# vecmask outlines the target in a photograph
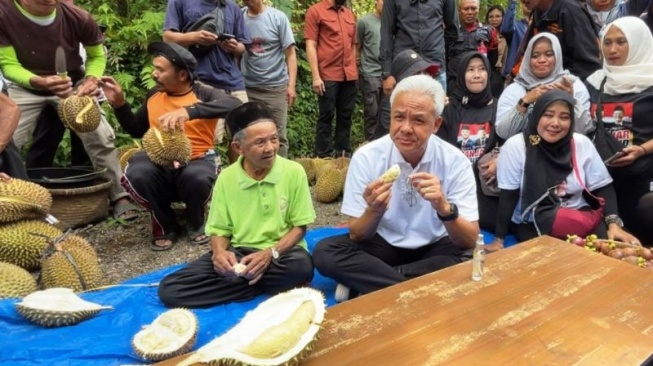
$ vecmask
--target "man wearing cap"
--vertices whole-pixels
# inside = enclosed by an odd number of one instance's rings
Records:
[[[57,108],[62,99],[75,93],[80,96],[93,95],[97,92],[97,80],[104,72],[106,60],[102,34],[98,25],[89,13],[66,2],[37,0],[0,1],[0,66],[5,77],[9,82],[8,95],[21,109],[21,117],[13,136],[16,147],[20,149],[28,142],[36,126],[38,116],[47,104]],[[110,199],[113,204],[114,216],[119,219],[129,220],[137,218],[136,207],[128,201],[129,194],[123,190],[119,182],[122,175],[114,142],[114,130],[102,115],[100,126],[95,131],[78,134],[96,169],[107,168],[105,178],[111,180]],[[56,70],[55,63],[56,50],[60,45],[64,51],[66,70]],[[80,54],[80,44],[85,48],[88,57],[85,69]]]
[[[227,127],[235,134],[231,143],[240,156],[237,161],[222,171],[214,188],[206,229],[206,233],[211,236],[211,250],[184,268],[164,278],[159,285],[159,297],[167,307],[205,307],[237,301],[245,301],[264,293],[274,294],[307,284],[313,278],[313,265],[304,240],[307,225],[314,221],[315,215],[305,172],[299,164],[277,155],[279,144],[277,129],[270,112],[262,102],[248,102],[234,109],[226,118]]]
[[[444,91],[441,85],[429,75],[418,75],[408,77],[399,82],[391,95],[391,122],[389,134],[363,146],[354,153],[347,174],[341,213],[350,216],[348,234],[327,238],[318,243],[313,252],[314,265],[321,274],[335,279],[339,284],[336,288],[336,301],[344,301],[357,294],[365,294],[468,260],[479,232],[476,188],[471,163],[459,149],[434,135],[442,122],[441,114],[444,102]],[[397,164],[400,171],[396,181],[381,179],[385,172]]]
[[[134,114],[119,84],[111,77],[102,77],[101,82],[108,102],[113,106],[115,114],[121,126],[133,137],[141,138],[149,128],[155,127],[165,131],[181,129],[189,139],[192,147],[192,160],[185,166],[179,167],[155,165],[144,152],[139,152],[129,159],[122,184],[137,202],[150,211],[152,227],[151,249],[157,251],[170,249],[175,242],[178,232],[175,214],[170,206],[172,202],[181,201],[186,203],[186,217],[191,242],[198,244],[209,241],[204,233],[205,205],[209,198],[217,173],[213,137],[217,119],[225,116],[232,109],[242,102],[222,91],[196,81],[195,71],[197,63],[194,57],[187,49],[174,43],[154,42],[148,46],[148,52],[154,55],[153,62],[154,69],[152,75],[156,85],[147,95],[146,99],[138,111]]]
[[[428,62],[413,50],[407,49],[396,55],[392,63],[392,73],[395,77],[396,81],[399,82],[409,76],[421,74],[426,74],[434,77],[439,73],[440,65],[435,63]],[[390,95],[384,94],[381,100],[378,116],[378,121],[375,132],[374,139],[378,138],[388,133],[390,122]]]

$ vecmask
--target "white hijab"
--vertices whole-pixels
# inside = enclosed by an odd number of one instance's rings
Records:
[[[610,95],[616,95],[634,93],[638,93],[653,86],[653,37],[648,27],[644,21],[637,17],[627,16],[618,19],[606,26],[601,36],[601,44],[602,46],[605,35],[612,27],[616,27],[623,32],[628,42],[628,56],[623,66],[614,66],[608,65],[604,58],[602,69],[596,71],[588,77],[587,82],[599,91],[602,79],[607,78],[603,93]]]
[[[557,37],[551,33],[543,32],[534,36],[529,42],[525,51],[519,71],[514,81],[521,85],[527,90],[533,89],[534,87],[545,84],[549,84],[558,81],[564,76],[570,75],[568,71],[563,69],[563,57],[560,43]],[[539,78],[534,75],[530,66],[530,61],[534,45],[540,38],[546,38],[550,41],[555,57],[555,63],[554,68],[549,76],[543,78]]]

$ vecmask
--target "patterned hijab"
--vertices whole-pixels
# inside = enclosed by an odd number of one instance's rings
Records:
[[[601,46],[606,33],[613,27],[617,27],[625,36],[628,41],[628,45],[629,49],[627,58],[623,66],[614,66],[608,65],[604,58],[602,70],[598,70],[588,77],[587,82],[599,91],[602,79],[607,78],[603,93],[610,95],[618,95],[623,94],[638,93],[653,86],[653,37],[648,27],[644,21],[637,17],[627,16],[618,19],[606,26],[601,36]]]
[[[563,69],[563,58],[561,46],[557,37],[551,33],[543,32],[534,36],[529,42],[523,57],[519,72],[514,81],[523,86],[526,90],[530,90],[542,84],[549,84],[558,81],[563,77],[569,75],[569,71]],[[555,63],[554,68],[549,76],[543,78],[539,78],[534,75],[530,66],[530,61],[535,43],[542,38],[545,38],[549,40],[555,56]]]

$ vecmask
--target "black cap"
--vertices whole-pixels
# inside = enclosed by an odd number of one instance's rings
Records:
[[[151,43],[148,47],[148,53],[156,55],[160,55],[166,58],[173,64],[180,68],[187,70],[191,76],[191,80],[194,80],[195,76],[195,70],[197,65],[197,61],[193,54],[181,45],[171,42],[162,42],[159,41]]]
[[[268,120],[274,122],[272,114],[268,108],[264,103],[256,101],[251,101],[243,104],[231,110],[225,118],[225,123],[232,137],[238,132],[259,121]]]
[[[433,77],[437,75],[440,69],[440,65],[436,63],[430,63],[425,60],[415,51],[408,49],[401,52],[394,57],[391,67],[392,75],[395,76],[397,82],[398,82],[409,76],[412,76],[421,72],[425,71]]]

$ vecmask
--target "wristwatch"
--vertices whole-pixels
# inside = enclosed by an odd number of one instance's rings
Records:
[[[449,214],[445,216],[441,216],[440,214],[436,212],[439,219],[443,222],[451,221],[456,219],[459,215],[459,213],[457,205],[453,203],[450,203],[450,212]]]
[[[270,247],[271,251],[272,258],[273,260],[277,260],[279,258],[280,254],[276,248],[272,247],[271,248]]]
[[[614,214],[610,215],[609,215],[604,218],[606,225],[608,226],[611,224],[616,224],[620,227],[623,228],[624,226],[624,224],[622,220],[618,215]]]
[[[521,97],[518,101],[518,105],[522,107],[527,108],[529,107],[531,103],[526,103]]]

